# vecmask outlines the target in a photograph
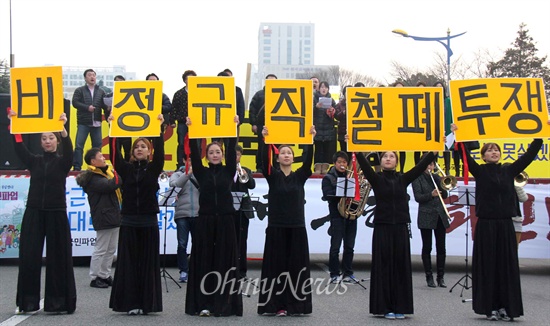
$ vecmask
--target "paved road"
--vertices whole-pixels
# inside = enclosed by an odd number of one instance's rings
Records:
[[[129,316],[111,311],[108,307],[110,289],[89,288],[88,265],[75,266],[78,293],[77,309],[73,315],[54,315],[46,313],[41,310],[32,315],[14,316],[17,273],[18,266],[0,260],[0,326],[15,325],[178,325],[186,324],[203,325],[348,325],[387,325],[393,323],[411,325],[486,325],[490,323],[482,316],[474,314],[470,302],[462,303],[463,299],[471,298],[471,290],[458,286],[450,293],[449,289],[465,274],[465,262],[463,257],[448,257],[446,281],[449,288],[428,288],[425,283],[420,256],[413,256],[413,282],[415,315],[408,315],[405,321],[392,321],[372,316],[368,313],[369,293],[369,281],[362,283],[368,290],[356,285],[348,285],[346,289],[341,288],[340,294],[336,292],[313,294],[313,313],[307,316],[297,317],[272,317],[256,315],[256,307],[258,298],[257,294],[252,293],[250,298],[243,297],[244,313],[243,317],[212,317],[206,318],[189,316],[184,313],[184,307],[186,287],[183,283],[181,289],[169,279],[167,283],[168,293],[163,280],[163,312],[144,316]],[[550,320],[550,260],[522,259],[520,263],[525,316],[515,320],[519,325],[547,325]],[[326,257],[322,255],[312,255],[312,278],[328,279]],[[355,262],[356,277],[368,279],[370,268],[370,255],[360,255]],[[261,261],[250,261],[249,266],[249,277],[260,278]],[[178,273],[176,266],[170,266],[166,269],[172,276],[177,277]],[[46,274],[43,269],[42,278]]]

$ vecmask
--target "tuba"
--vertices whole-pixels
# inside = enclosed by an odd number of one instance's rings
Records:
[[[363,212],[370,192],[371,190],[371,186],[366,179],[360,169],[358,169],[358,179],[360,190],[360,199],[356,200],[352,197],[342,197],[338,204],[338,210],[340,215],[347,219],[354,220],[360,216]],[[348,169],[347,178],[352,178],[354,175],[354,171]]]

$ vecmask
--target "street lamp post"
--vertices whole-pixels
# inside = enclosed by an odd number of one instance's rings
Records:
[[[443,37],[422,37],[410,35],[402,29],[396,29],[391,32],[406,37],[412,38],[413,40],[420,41],[435,41],[441,44],[446,48],[447,52],[447,84],[448,86],[451,79],[450,76],[450,59],[454,52],[451,50],[450,43],[451,38],[454,38],[465,34],[466,32],[454,35],[450,35],[450,29],[447,30],[447,36]],[[446,40],[446,43],[442,42]]]

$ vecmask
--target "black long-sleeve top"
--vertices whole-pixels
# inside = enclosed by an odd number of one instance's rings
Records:
[[[164,144],[162,132],[160,137],[153,137],[153,156],[152,160],[146,160],[127,162],[123,159],[120,149],[113,150],[113,138],[110,142],[110,150],[111,160],[114,156],[113,166],[123,181],[122,188],[122,202],[121,213],[123,216],[122,225],[147,226],[154,222],[149,220],[151,215],[159,213],[159,207],[157,199],[157,193],[159,189],[158,178],[163,169],[164,163]],[[135,220],[130,220],[129,216],[133,216]]]
[[[263,164],[262,171],[269,185],[268,200],[268,226],[292,228],[295,227],[305,227],[305,212],[304,208],[305,202],[305,194],[304,187],[305,183],[312,173],[311,168],[313,157],[313,145],[307,145],[304,151],[305,156],[302,166],[295,171],[291,172],[287,177],[281,170],[272,167],[269,174],[269,166],[268,152],[272,148],[266,144],[262,153],[262,160]]]
[[[30,184],[26,207],[44,210],[66,210],[66,179],[72,165],[73,155],[73,148],[72,143],[69,137],[62,137],[61,145],[62,152],[61,156],[54,152],[45,152],[41,155],[32,154],[27,148],[23,142],[14,142],[15,150],[20,160],[27,166],[30,173]]]
[[[427,167],[434,159],[434,154],[430,151],[415,167],[403,174],[399,173],[394,170],[384,170],[376,174],[363,154],[356,155],[357,159],[364,174],[371,185],[375,195],[376,203],[375,212],[373,222],[376,224],[404,224],[411,222],[409,211],[407,188]]]
[[[535,158],[543,143],[542,139],[534,139],[526,152],[517,160],[509,165],[503,165],[499,163],[491,163],[479,165],[467,152],[466,156],[470,171],[475,178],[476,188],[475,194],[476,208],[476,217],[483,219],[509,219],[517,215],[517,202],[516,193],[514,187],[514,177],[524,170]]]
[[[200,187],[199,200],[199,216],[204,215],[222,215],[233,214],[235,211],[233,204],[233,198],[231,189],[236,171],[236,153],[235,149],[236,143],[236,138],[229,138],[229,142],[225,150],[225,157],[226,165],[209,163],[207,167],[203,166],[201,159],[200,152],[197,140],[190,140],[191,158],[191,162],[194,175],[198,182]]]

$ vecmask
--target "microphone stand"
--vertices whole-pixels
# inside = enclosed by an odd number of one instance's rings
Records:
[[[181,285],[170,275],[166,269],[166,240],[168,219],[167,216],[167,206],[173,206],[174,201],[177,194],[175,187],[171,187],[171,189],[159,195],[159,197],[163,197],[159,205],[164,207],[164,230],[163,253],[163,265],[161,269],[161,277],[164,277],[166,292],[169,293],[167,282],[167,277],[170,278],[181,290]]]

